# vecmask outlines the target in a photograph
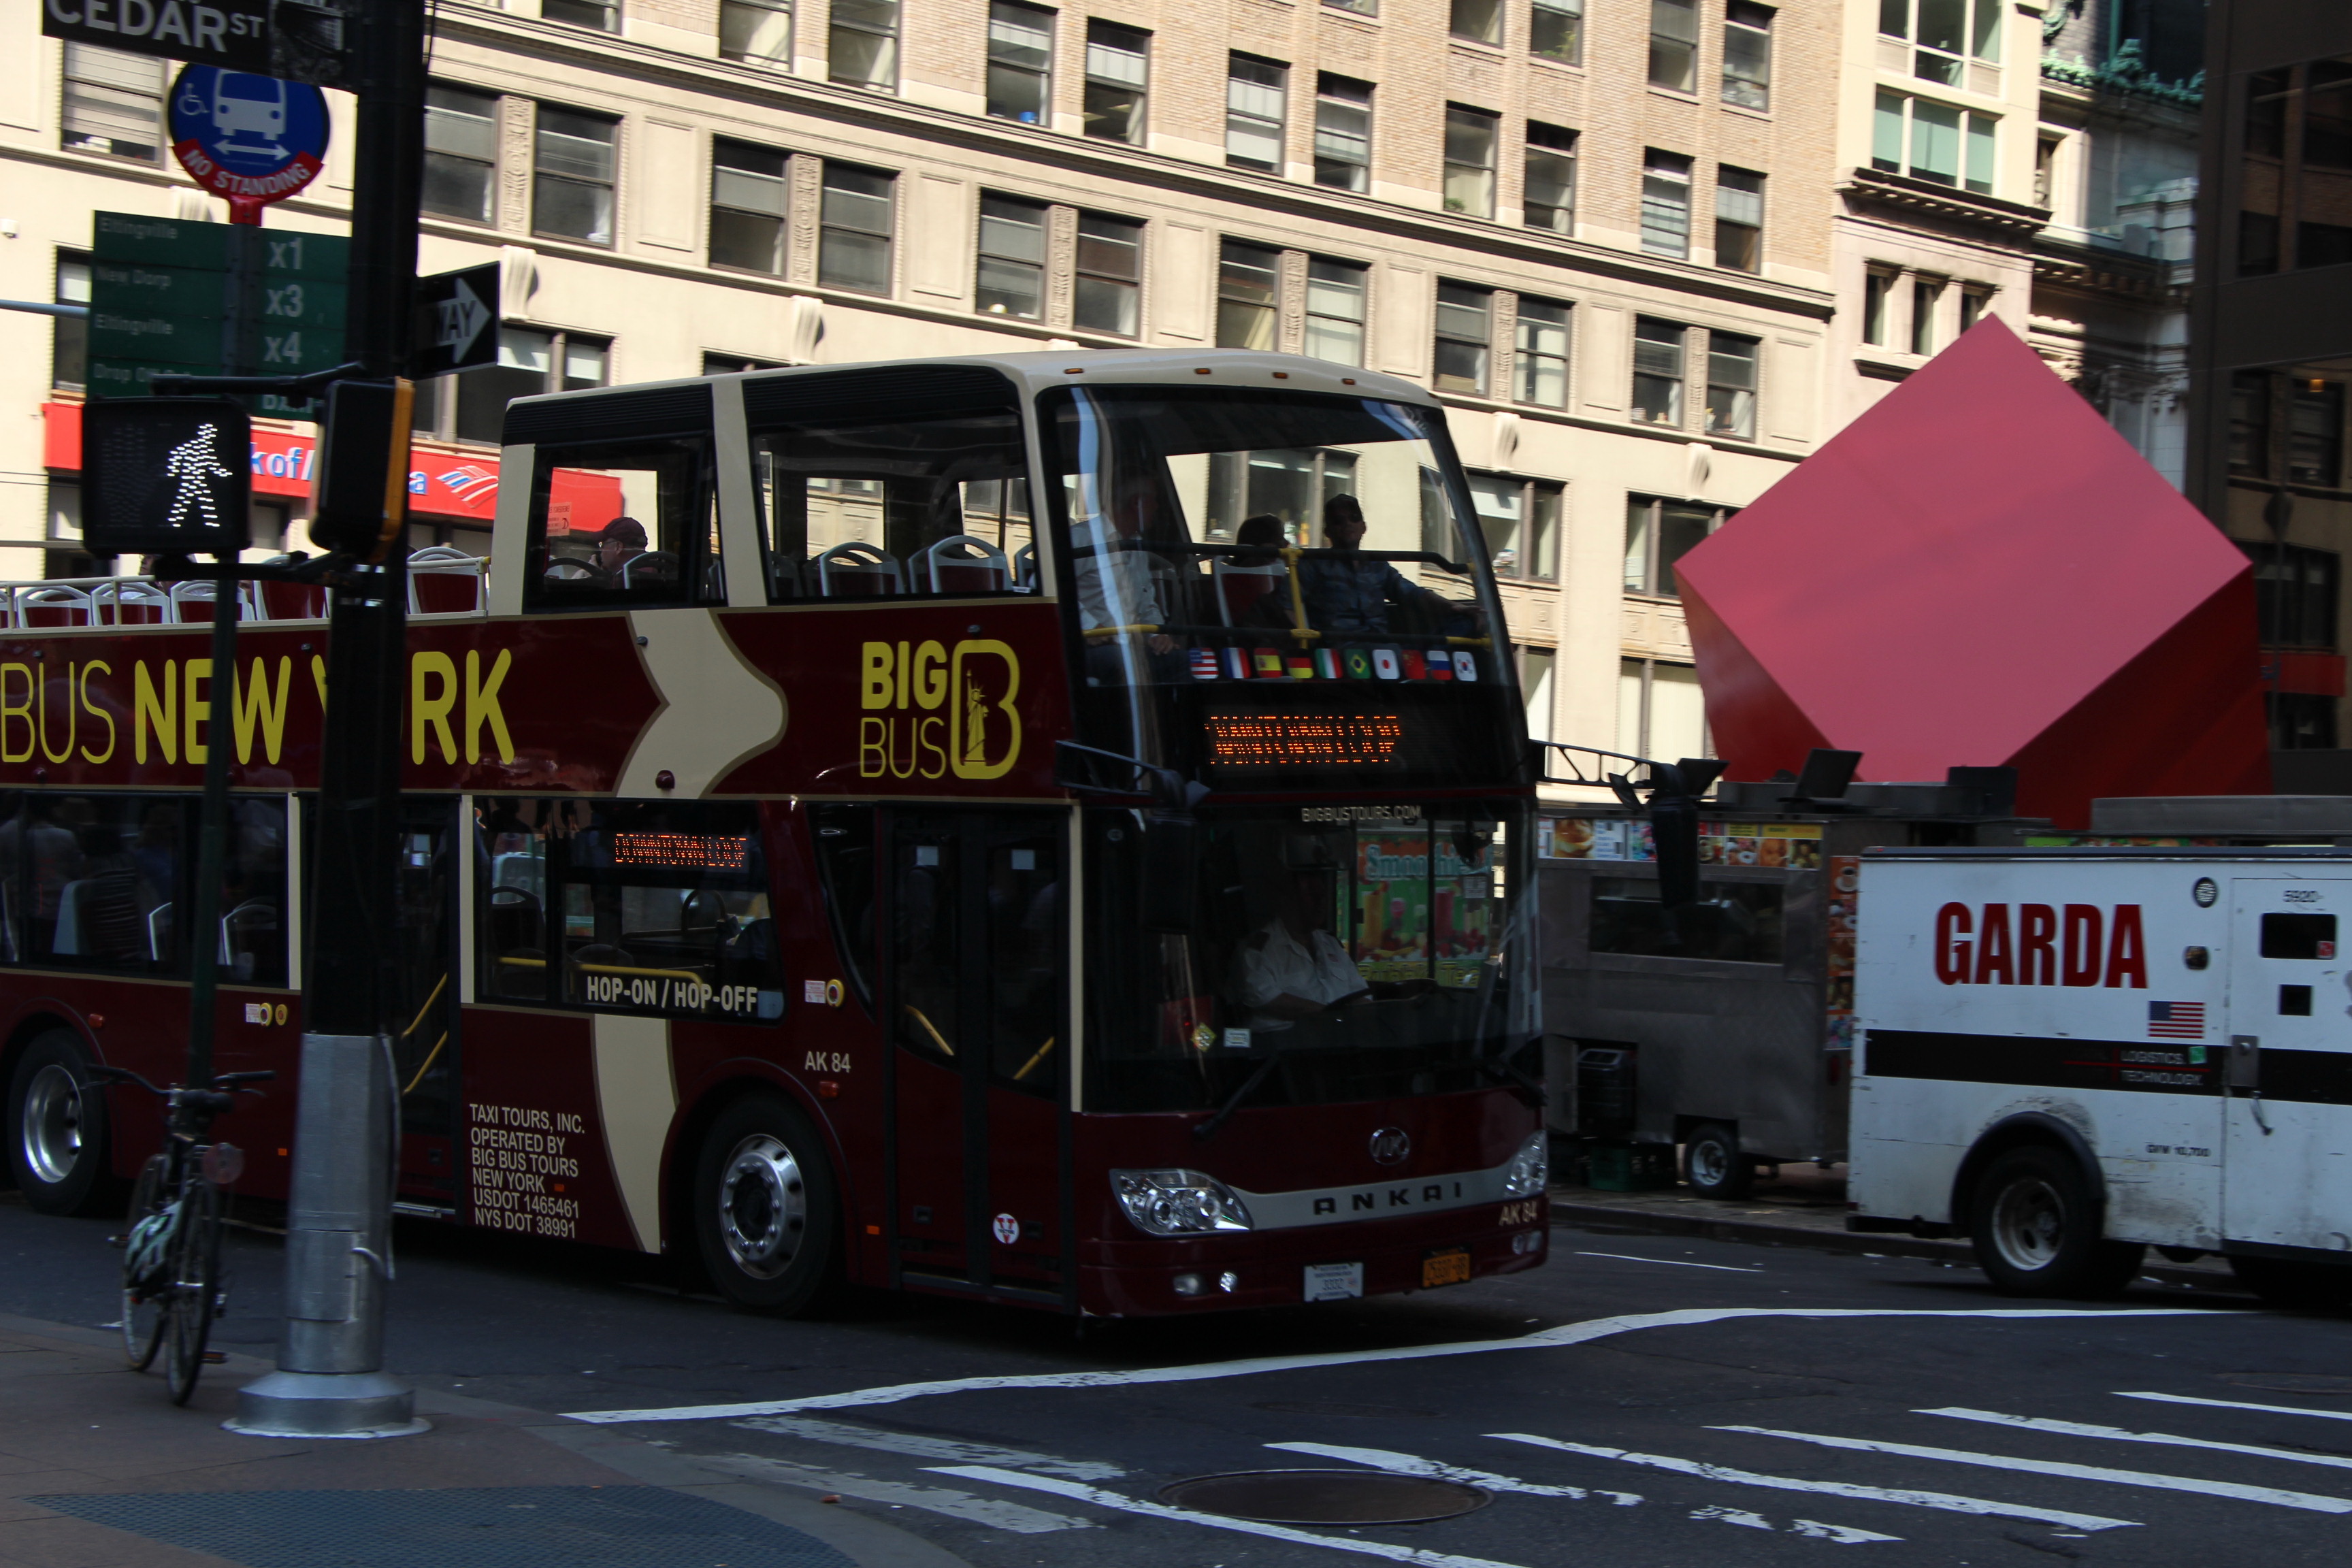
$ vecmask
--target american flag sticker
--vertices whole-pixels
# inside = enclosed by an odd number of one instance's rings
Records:
[[[2147,1036],[2152,1038],[2203,1039],[2205,1032],[2205,1006],[2203,1003],[2156,1001],[2148,1004]]]

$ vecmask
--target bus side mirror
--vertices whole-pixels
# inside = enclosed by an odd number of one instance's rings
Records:
[[[1147,816],[1139,874],[1139,922],[1145,930],[1170,934],[1187,934],[1193,929],[1196,889],[1199,876],[1199,848],[1196,821],[1189,811],[1155,810]]]

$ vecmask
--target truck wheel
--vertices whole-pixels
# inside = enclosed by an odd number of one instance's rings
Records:
[[[718,1291],[742,1307],[790,1316],[806,1312],[833,1293],[842,1273],[835,1184],[819,1138],[803,1115],[787,1101],[765,1094],[745,1097],[723,1110],[707,1132],[698,1153],[693,1197],[695,1227],[700,1258]]]
[[[1699,1123],[1689,1131],[1685,1143],[1685,1181],[1694,1193],[1710,1198],[1738,1199],[1748,1195],[1754,1174],[1753,1163],[1741,1152],[1736,1131],[1725,1123]]]
[[[111,1174],[107,1103],[103,1091],[89,1080],[88,1058],[77,1036],[58,1028],[38,1036],[24,1048],[10,1079],[5,1121],[8,1165],[16,1186],[31,1207],[45,1214],[68,1215],[112,1212],[121,1206],[121,1189]]]
[[[2271,1258],[2231,1256],[2228,1260],[2234,1276],[2266,1306],[2291,1310],[2332,1310],[2352,1306],[2352,1267]]]
[[[2074,1157],[2046,1146],[2025,1146],[1998,1155],[1977,1185],[1971,1207],[1971,1238],[1979,1264],[1998,1289],[2007,1294],[2040,1297],[2107,1297],[2119,1291],[2136,1276],[2145,1251],[2144,1246],[2109,1241],[2101,1237],[2101,1216],[2089,1183]]]

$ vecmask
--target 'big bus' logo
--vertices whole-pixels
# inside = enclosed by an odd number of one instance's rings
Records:
[[[1015,704],[1020,684],[1020,661],[1011,646],[994,639],[966,639],[948,648],[937,640],[863,643],[858,746],[858,772],[863,778],[937,779],[950,773],[967,780],[992,780],[1005,775],[1017,761],[1021,746],[1021,719]]]

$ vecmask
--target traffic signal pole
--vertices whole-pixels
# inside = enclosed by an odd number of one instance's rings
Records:
[[[401,1125],[391,1017],[397,993],[396,857],[404,665],[406,447],[403,429],[382,489],[383,541],[375,552],[333,579],[325,723],[312,868],[299,1089],[287,1243],[286,1320],[276,1371],[242,1389],[230,1430],[266,1436],[378,1437],[420,1431],[412,1390],[383,1371],[383,1313],[393,1267],[390,1211]],[[369,378],[402,377],[410,369],[424,147],[425,0],[345,0],[344,51],[359,101],[346,347]],[[407,398],[395,399],[396,419],[405,425]]]

